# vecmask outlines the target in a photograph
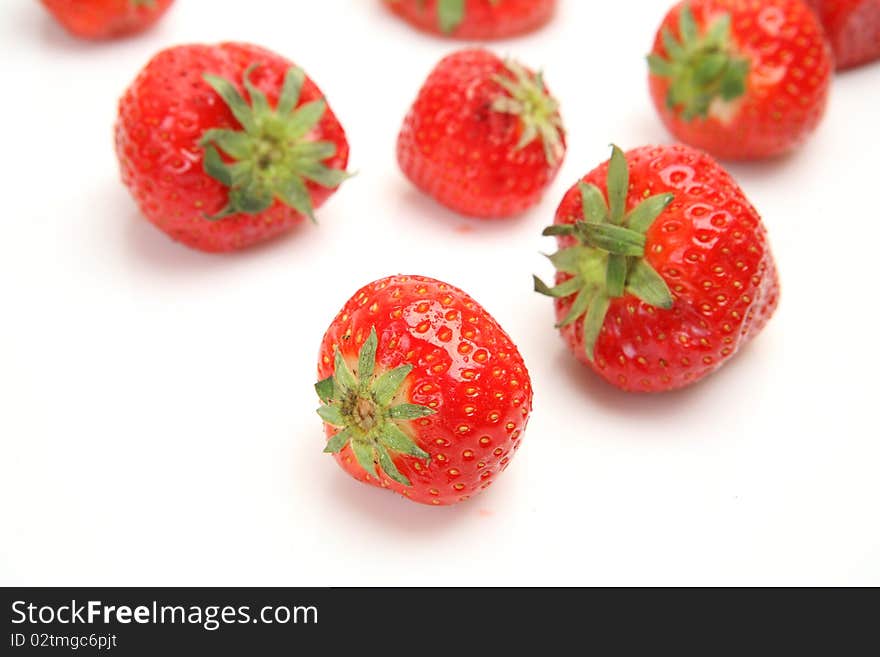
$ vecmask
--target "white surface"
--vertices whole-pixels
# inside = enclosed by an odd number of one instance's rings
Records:
[[[546,71],[570,131],[570,151],[560,176],[540,206],[516,222],[465,222],[419,196],[398,173],[393,148],[399,123],[430,67],[457,44],[416,34],[372,1],[342,0],[302,3],[179,0],[157,29],[141,37],[104,45],[77,43],[56,27],[34,2],[3,2],[0,8],[0,65],[4,82],[0,283],[4,311],[0,326],[0,584],[181,585],[582,584],[880,584],[880,445],[875,420],[878,373],[876,157],[880,135],[875,111],[880,65],[848,73],[837,80],[826,121],[809,145],[783,161],[731,168],[768,224],[783,283],[782,304],[763,335],[722,371],[689,390],[666,396],[633,396],[615,391],[572,360],[552,326],[551,303],[530,292],[532,273],[550,274],[539,251],[553,248],[540,234],[566,188],[607,156],[612,139],[627,148],[668,139],[648,102],[643,58],[667,1],[600,3],[563,0],[561,16],[543,32],[494,46]],[[313,389],[316,352],[326,326],[347,298],[365,282],[395,272],[428,274],[461,286],[486,306],[517,341],[532,374],[536,405],[522,449],[505,475],[484,495],[449,509],[423,507],[352,481],[324,454]],[[350,135],[353,169],[359,171],[318,214],[321,224],[238,256],[206,256],[174,243],[140,217],[119,180],[111,140],[116,98],[154,51],[174,43],[225,39],[252,40],[293,58],[320,84]]]

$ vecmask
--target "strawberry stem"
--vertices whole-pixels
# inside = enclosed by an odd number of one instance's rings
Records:
[[[741,56],[734,47],[731,36],[731,18],[729,14],[721,15],[701,34],[689,5],[685,5],[679,14],[678,39],[665,27],[661,36],[666,57],[654,54],[648,56],[649,69],[653,75],[669,79],[670,83],[666,98],[667,108],[680,112],[684,120],[690,120],[696,117],[706,118],[715,100],[730,102],[744,94],[749,70],[749,60]]]
[[[324,162],[336,154],[336,145],[330,141],[314,141],[307,137],[320,121],[326,110],[326,102],[322,99],[298,105],[306,74],[296,66],[287,71],[276,108],[272,110],[264,93],[251,82],[250,75],[258,65],[254,64],[243,74],[243,84],[250,100],[250,105],[229,80],[208,73],[203,78],[218,94],[241,126],[241,130],[211,129],[206,131],[199,142],[204,151],[203,165],[206,173],[230,189],[227,204],[219,213],[205,218],[215,220],[239,213],[257,214],[267,209],[278,200],[315,221],[312,204],[306,180],[328,188],[335,188],[349,176],[345,171],[330,168]]]
[[[617,146],[613,146],[606,182],[608,201],[607,205],[601,190],[589,183],[579,182],[583,219],[571,224],[556,224],[545,229],[543,235],[575,238],[578,244],[562,249],[549,257],[555,268],[569,277],[553,288],[534,276],[534,288],[537,293],[555,298],[575,296],[568,312],[557,327],[565,327],[583,318],[583,338],[588,359],[593,360],[596,343],[612,300],[630,294],[655,307],[670,308],[674,302],[671,293],[663,278],[645,261],[646,232],[674,198],[670,193],[650,196],[626,214],[626,201],[629,189],[629,170],[624,154]]]
[[[351,372],[337,345],[335,350],[334,373],[314,386],[323,405],[316,411],[325,423],[341,429],[327,442],[325,453],[338,453],[348,445],[352,450],[357,461],[366,472],[376,476],[376,462],[383,472],[394,481],[406,486],[412,485],[409,479],[399,471],[390,452],[430,460],[430,455],[419,447],[399,424],[434,414],[434,410],[428,407],[409,403],[392,404],[412,369],[412,365],[404,365],[376,376],[375,369],[378,338],[374,326],[359,353],[357,377]]]

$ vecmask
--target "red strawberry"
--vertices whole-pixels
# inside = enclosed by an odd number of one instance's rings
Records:
[[[777,273],[761,219],[732,178],[710,157],[684,145],[637,148],[624,154],[615,146],[610,161],[599,166],[568,191],[557,211],[555,223],[543,233],[556,236],[561,250],[549,258],[557,268],[556,287],[551,289],[535,278],[536,291],[555,298],[556,313],[563,336],[576,357],[613,385],[628,391],[666,391],[691,384],[717,369],[745,343],[759,333],[776,308],[779,292]]]
[[[346,177],[345,169],[349,151],[345,133],[317,86],[292,62],[267,50],[249,44],[225,43],[217,45],[186,45],[163,50],[148,63],[122,97],[116,129],[116,148],[124,180],[146,217],[173,238],[197,249],[212,252],[240,249],[285,232],[319,207]]]
[[[144,30],[156,22],[172,4],[173,0],[41,0],[43,4],[66,30],[76,36],[88,39],[103,39],[126,35]]]
[[[464,39],[474,39],[481,40],[505,38],[536,30],[550,20],[556,9],[556,0],[385,0],[388,7],[397,14],[418,28],[431,33]]]
[[[504,61],[486,50],[475,49],[456,52],[441,60],[429,76],[405,120],[398,139],[397,154],[401,169],[415,185],[444,205],[465,215],[484,218],[511,216],[523,211],[538,202],[543,192],[557,174],[565,153],[565,137],[557,104],[548,91],[540,74],[535,74],[513,61]]]
[[[317,393],[324,405],[317,411],[324,421],[328,441],[325,452],[333,453],[340,466],[357,480],[398,492],[411,500],[426,504],[454,504],[484,490],[505,469],[521,442],[532,404],[532,389],[526,366],[510,338],[490,315],[464,292],[446,283],[422,276],[391,276],[366,285],[348,301],[326,331],[319,353]]]
[[[838,70],[852,68],[880,58],[880,0],[808,0],[809,4],[816,10],[825,29],[833,50]]]
[[[814,131],[824,114],[832,69],[830,52],[816,17],[801,0],[692,0],[672,7],[659,29],[649,61],[651,95],[664,123],[677,138],[721,158],[736,159],[764,158],[781,154],[799,145]]]

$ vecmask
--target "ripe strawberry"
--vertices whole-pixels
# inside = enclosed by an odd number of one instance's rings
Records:
[[[809,4],[815,9],[830,41],[835,56],[836,68],[841,69],[852,68],[880,58],[880,0],[807,0]]]
[[[486,50],[470,49],[456,52],[441,60],[429,76],[405,120],[398,139],[397,156],[402,171],[418,187],[444,205],[465,215],[484,218],[512,216],[538,202],[543,192],[557,174],[565,153],[565,138],[557,103],[546,88],[541,74],[535,74],[513,61],[504,61]]]
[[[549,257],[557,269],[556,286],[550,289],[536,277],[535,290],[555,298],[556,315],[564,338],[575,355],[613,385],[628,391],[665,391],[689,385],[717,369],[745,343],[759,333],[776,308],[779,293],[777,272],[761,219],[732,178],[710,156],[682,145],[637,148],[624,154],[615,146],[611,159],[587,175],[567,193],[557,211],[555,223],[543,233],[556,236],[561,250]]]
[[[692,0],[676,5],[666,16],[657,34],[653,50],[649,58],[651,95],[664,123],[677,138],[721,158],[752,159],[779,155],[799,145],[814,131],[824,114],[832,69],[830,52],[817,19],[801,0]]]
[[[171,237],[199,250],[215,252],[239,249],[281,234],[308,216],[328,198],[346,177],[348,146],[343,129],[315,84],[296,65],[276,54],[251,44],[225,43],[217,45],[184,45],[161,51],[145,67],[120,100],[115,142],[123,178],[146,217]]]
[[[464,292],[446,283],[422,276],[391,276],[366,285],[348,301],[327,330],[320,349],[316,390],[323,404],[318,412],[324,421],[328,441],[325,452],[333,453],[340,466],[357,480],[396,491],[411,500],[425,504],[444,505],[457,503],[487,488],[508,463],[520,445],[532,404],[532,390],[528,372],[513,342],[493,318]]]
[[[76,36],[88,39],[103,39],[126,35],[141,31],[153,25],[171,5],[174,0],[41,0],[42,3],[66,30]]]
[[[556,9],[556,0],[385,0],[387,7],[419,29],[436,34],[464,39],[484,40],[505,38],[536,30],[550,20]]]

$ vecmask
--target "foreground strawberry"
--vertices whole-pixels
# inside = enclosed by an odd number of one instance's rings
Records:
[[[481,218],[506,217],[519,213],[538,202],[543,192],[557,174],[565,153],[565,137],[557,104],[548,91],[541,76],[510,60],[504,61],[485,49],[469,49],[456,52],[443,59],[430,74],[405,120],[398,139],[397,154],[400,168],[415,185],[444,205],[462,214]]]
[[[817,12],[829,38],[835,57],[835,62],[838,69],[852,68],[880,58],[880,0],[806,0]]]
[[[43,4],[66,30],[76,36],[88,39],[103,39],[126,35],[144,30],[154,24],[170,6],[174,0],[40,0]]]
[[[732,178],[711,157],[683,145],[638,148],[625,154],[615,147],[610,161],[601,165],[568,191],[557,212],[555,223],[543,233],[556,236],[561,249],[550,258],[558,271],[553,289],[535,278],[535,291],[554,297],[559,328],[571,351],[611,384],[628,391],[666,391],[691,384],[717,369],[761,330],[776,308],[779,291],[777,273],[761,219]]]
[[[665,18],[657,34],[653,50],[649,58],[651,95],[663,122],[677,138],[721,158],[734,159],[754,159],[778,155],[797,147],[814,131],[824,114],[832,69],[831,55],[816,17],[801,0],[691,0],[676,5]]]
[[[528,372],[514,344],[494,319],[464,292],[450,285],[422,276],[391,276],[366,285],[348,301],[327,330],[320,349],[316,390],[323,404],[318,412],[324,421],[328,441],[325,451],[333,453],[340,466],[357,480],[398,492],[416,502],[436,505],[457,503],[485,489],[506,467],[521,442],[531,408],[532,390]]]
[[[556,7],[556,0],[385,0],[387,7],[418,28],[428,32],[457,38],[482,40],[504,38],[532,31],[542,26],[552,17]]]
[[[317,87],[295,64],[267,50],[249,44],[225,43],[217,45],[186,45],[163,50],[148,63],[122,97],[116,129],[116,148],[124,181],[147,218],[172,237],[194,248],[211,252],[240,249],[283,233],[319,207],[346,177],[345,169],[349,151],[345,133]]]

